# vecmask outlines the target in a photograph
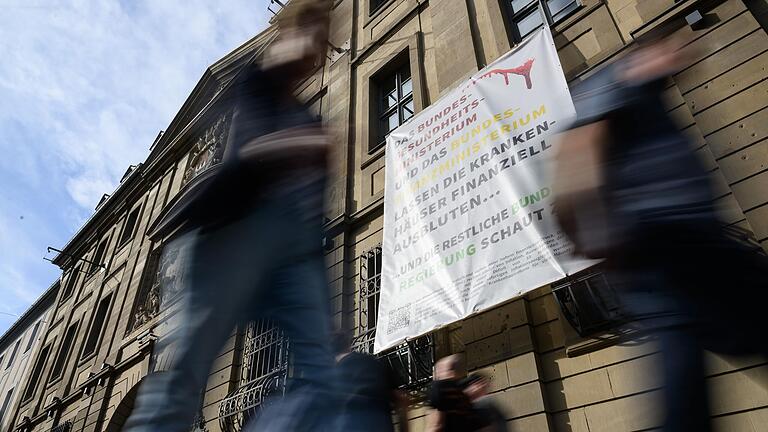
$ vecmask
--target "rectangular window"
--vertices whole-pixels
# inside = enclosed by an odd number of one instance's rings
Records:
[[[38,321],[35,325],[24,351],[25,353],[29,351],[33,345],[36,339],[39,328],[41,324],[41,321]]]
[[[1,425],[6,412],[10,403],[13,392],[14,389],[10,389],[6,394],[3,402],[1,407],[0,408],[0,425]]]
[[[377,93],[376,97],[377,109],[376,137],[372,144],[370,151],[384,144],[388,135],[395,129],[413,116],[415,112],[413,96],[413,84],[409,64],[393,72],[376,80]]]
[[[378,10],[386,3],[391,0],[370,0],[370,13],[371,15]]]
[[[51,344],[48,344],[42,349],[26,387],[22,397],[22,401],[27,401],[34,395],[40,378],[49,356],[51,348]]]
[[[136,225],[139,215],[140,211],[140,207],[136,207],[136,208],[132,210],[128,216],[127,216],[125,224],[119,240],[118,247],[120,247],[124,245],[133,238]]]
[[[55,360],[49,381],[52,381],[58,378],[62,375],[63,369],[69,356],[77,331],[77,323],[71,325],[68,329],[57,356]]]
[[[111,294],[103,298],[100,302],[96,312],[82,352],[81,358],[84,358],[94,353],[100,339],[106,317],[110,306]]]
[[[516,42],[520,41],[528,35],[545,24],[551,26],[563,20],[580,6],[579,0],[507,0],[511,19],[510,19],[513,29],[513,35]]]
[[[61,298],[61,301],[68,299],[73,293],[78,279],[81,271],[81,266],[79,263],[70,273]]]
[[[6,366],[6,369],[10,368],[14,361],[20,345],[21,341],[21,339],[19,339],[14,346],[14,349],[13,349]]]
[[[108,239],[104,239],[99,244],[93,257],[91,260],[91,264],[88,273],[93,274],[100,269],[103,264],[104,266],[104,261],[106,250],[108,243]]]

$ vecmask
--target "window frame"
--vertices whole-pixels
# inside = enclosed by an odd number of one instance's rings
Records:
[[[10,356],[8,357],[8,361],[4,369],[4,370],[8,370],[13,364],[15,361],[16,356],[17,358],[18,350],[19,348],[23,338],[19,338],[14,346],[14,348],[11,352]]]
[[[38,320],[35,325],[33,329],[32,333],[30,337],[23,353],[27,353],[32,347],[35,339],[39,330],[39,328],[42,322],[42,320]]]
[[[59,302],[60,304],[64,302],[73,296],[76,290],[76,286],[78,282],[82,267],[82,263],[77,263],[69,273],[69,276],[62,292],[62,296]]]
[[[130,210],[126,212],[126,216],[118,238],[117,248],[118,250],[132,241],[135,236],[141,216],[142,205],[138,204]],[[128,223],[131,219],[133,215],[136,215],[135,219],[133,219],[129,234],[126,234],[126,228],[128,228]]]
[[[22,394],[21,401],[23,403],[29,402],[34,396],[39,386],[40,379],[43,375],[44,370],[54,342],[52,341],[45,345],[40,352],[37,358],[26,386]]]
[[[399,45],[393,46],[392,54],[374,61],[361,76],[358,87],[360,97],[361,111],[357,117],[362,127],[356,128],[356,138],[362,157],[359,163],[361,171],[376,165],[385,153],[385,146],[378,145],[374,146],[374,141],[378,140],[376,135],[377,107],[376,103],[377,87],[377,77],[381,77],[407,63],[410,67],[411,79],[413,83],[413,97],[415,114],[419,113],[429,101],[424,92],[423,69],[419,61],[424,55],[424,47],[420,32],[415,32],[408,37],[401,41]]]
[[[109,246],[109,241],[110,239],[108,235],[106,238],[102,238],[99,242],[97,242],[92,256],[89,260],[90,262],[88,267],[86,279],[90,279],[91,277],[99,272],[99,269],[106,269],[106,262],[105,258],[107,255],[107,249]]]
[[[0,405],[0,424],[1,426],[7,411],[10,405],[11,400],[14,392],[16,388],[12,386],[6,393],[2,405]]]
[[[108,316],[112,306],[113,300],[113,293],[111,292],[101,298],[95,310],[87,333],[83,343],[79,358],[81,363],[86,361],[97,353],[100,342],[103,335]],[[103,316],[99,319],[102,310],[104,311]],[[93,342],[92,347],[89,348],[91,339]],[[97,324],[99,328],[96,330]],[[105,305],[103,309],[101,307]]]
[[[394,70],[384,71],[375,78],[376,108],[375,138],[372,143],[374,147],[369,149],[369,152],[373,152],[385,146],[387,137],[391,132],[404,124],[414,116],[416,112],[414,98],[414,81],[410,63],[407,60],[398,66],[394,66]],[[395,127],[384,132],[384,124],[386,123],[388,128],[388,119],[395,113],[398,118],[398,123]],[[385,88],[383,83],[394,79],[394,87],[390,90]],[[412,107],[410,114],[407,119],[403,113],[409,103]],[[403,90],[404,86],[404,82],[410,82],[410,92],[406,93]],[[394,93],[395,99],[393,104],[388,105],[386,101]],[[407,70],[407,78],[404,77]]]
[[[367,16],[372,17],[384,9],[388,4],[393,2],[393,0],[369,0],[369,12]]]
[[[47,381],[49,386],[61,380],[64,375],[66,364],[70,357],[76,342],[77,335],[79,328],[80,322],[78,321],[69,326],[62,339],[62,343],[54,358],[50,373]],[[58,367],[61,369],[57,372]]]
[[[506,11],[506,15],[509,33],[514,44],[518,44],[526,37],[541,27],[538,26],[526,34],[520,34],[518,22],[538,11],[542,18],[542,24],[551,28],[569,17],[583,7],[583,0],[568,0],[570,4],[561,10],[562,15],[555,19],[552,14],[550,9],[549,0],[533,0],[519,10],[514,10],[512,4],[513,0],[501,0],[503,4],[503,9]]]

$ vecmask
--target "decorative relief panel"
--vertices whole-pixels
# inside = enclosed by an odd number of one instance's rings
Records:
[[[221,161],[228,136],[231,119],[231,114],[227,113],[220,116],[214,123],[214,124],[204,131],[194,144],[190,152],[182,182],[182,186],[186,184],[200,173]]]

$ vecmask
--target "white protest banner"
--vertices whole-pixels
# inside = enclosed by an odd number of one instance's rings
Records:
[[[589,266],[592,262],[571,258],[572,246],[557,226],[552,211],[552,192],[548,172],[554,152],[552,139],[555,131],[573,121],[575,111],[550,32],[543,28],[505,55],[391,133],[387,140],[382,283],[374,351],[380,351],[559,279]]]

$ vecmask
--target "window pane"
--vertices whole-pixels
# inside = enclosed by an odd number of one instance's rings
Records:
[[[402,116],[403,122],[404,122],[411,118],[414,114],[414,103],[412,99],[411,99],[402,106]]]
[[[397,112],[395,111],[389,115],[386,121],[387,123],[387,127],[386,131],[389,132],[393,130],[399,126],[399,117]]]
[[[511,3],[513,12],[518,12],[528,5],[532,3],[536,0],[512,0]]]
[[[26,387],[21,400],[25,401],[33,396],[37,386],[44,367],[47,363],[48,356],[50,352],[51,346],[50,344],[43,348],[38,358],[32,373]]]
[[[396,90],[396,79],[394,75],[382,79],[379,83],[380,87],[381,95],[385,95],[390,93]]]
[[[551,15],[554,22],[557,22],[562,19],[579,6],[576,0],[547,0],[548,7]]]
[[[396,105],[398,100],[396,90],[394,90],[388,94],[384,96],[383,101],[382,110],[387,110],[387,109]]]
[[[536,10],[520,19],[516,22],[521,38],[526,36],[538,28],[543,25],[544,21],[541,13],[538,7]]]
[[[84,358],[93,353],[97,347],[107,313],[109,309],[111,297],[111,293],[101,300],[98,307],[85,344],[81,357]]]
[[[401,97],[404,97],[409,95],[412,94],[412,81],[409,77],[403,81],[401,88]]]

